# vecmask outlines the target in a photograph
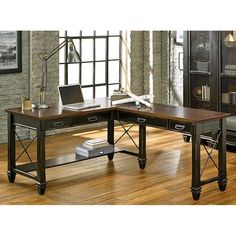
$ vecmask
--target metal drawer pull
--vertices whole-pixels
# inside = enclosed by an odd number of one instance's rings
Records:
[[[92,116],[94,117],[88,117],[88,121],[90,122],[94,122],[98,120],[98,117],[96,116]]]
[[[178,130],[184,130],[185,129],[185,125],[177,124],[175,124],[175,129]]]
[[[137,120],[139,123],[145,123],[146,122],[146,118],[142,118],[138,117]]]
[[[63,127],[64,126],[64,122],[63,121],[59,121],[57,122],[53,122],[53,127]]]

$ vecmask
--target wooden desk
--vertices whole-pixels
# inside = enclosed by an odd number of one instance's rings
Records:
[[[114,120],[129,122],[135,123],[139,125],[139,153],[137,155],[140,168],[145,168],[146,162],[146,126],[153,126],[189,134],[192,136],[192,180],[191,189],[194,200],[199,199],[201,191],[201,186],[209,182],[217,181],[221,191],[225,190],[227,184],[226,161],[226,137],[225,118],[231,114],[196,109],[155,104],[152,109],[144,107],[138,109],[132,104],[125,104],[112,107],[109,99],[96,99],[101,105],[101,107],[81,111],[63,110],[59,105],[54,105],[48,109],[24,111],[20,108],[7,109],[8,117],[8,178],[10,182],[14,182],[16,173],[34,179],[38,186],[38,190],[39,194],[44,194],[46,186],[46,181],[45,168],[52,167],[74,162],[80,161],[80,158],[61,158],[45,160],[45,133],[47,130],[58,129],[92,123],[102,122],[106,121],[108,125],[107,139],[109,143],[114,144]],[[218,135],[217,141],[218,147],[218,175],[209,179],[201,181],[200,170],[200,148],[201,134],[215,131]],[[15,137],[16,126],[21,126],[36,130],[37,134],[37,162],[20,165],[16,165],[16,142]],[[37,176],[31,175],[32,170],[36,170]],[[114,153],[108,155],[109,160],[112,160]],[[125,152],[132,154],[131,152]]]

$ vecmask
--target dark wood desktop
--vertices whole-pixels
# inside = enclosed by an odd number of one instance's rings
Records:
[[[137,156],[139,165],[141,169],[145,168],[146,162],[146,126],[152,126],[188,134],[192,136],[192,182],[191,187],[192,195],[195,200],[199,199],[201,192],[202,185],[215,181],[217,181],[221,191],[225,190],[227,184],[226,161],[226,134],[225,119],[231,114],[190,108],[154,104],[152,109],[142,106],[139,110],[133,103],[111,106],[111,99],[96,99],[96,103],[101,103],[100,107],[84,110],[76,111],[62,109],[60,105],[53,105],[48,109],[34,109],[31,111],[24,111],[20,108],[7,109],[8,117],[8,178],[11,183],[14,183],[16,174],[20,174],[35,180],[38,186],[38,194],[44,194],[46,186],[46,179],[45,168],[52,167],[79,161],[83,159],[75,156],[72,158],[67,158],[45,159],[45,133],[47,130],[58,129],[86,124],[101,122],[107,122],[108,126],[107,139],[110,144],[114,144],[114,122],[115,120],[139,124],[139,153],[134,153],[124,150],[123,152]],[[201,180],[200,159],[200,151],[201,135],[212,131],[216,136],[215,142],[218,148],[218,175],[209,179]],[[16,132],[16,126],[21,126],[36,130],[37,136],[37,161],[19,165],[16,165]],[[110,161],[113,159],[114,152],[107,155]],[[29,172],[36,171],[36,176]],[[27,146],[24,150],[29,155],[27,151]],[[207,154],[211,158],[210,153]]]

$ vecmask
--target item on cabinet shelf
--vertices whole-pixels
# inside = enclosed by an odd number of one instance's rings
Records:
[[[232,104],[236,104],[236,92],[230,92],[230,100]]]
[[[236,116],[229,116],[231,117],[227,117],[226,120],[226,128],[227,130],[231,130],[236,131]]]
[[[225,74],[230,75],[236,75],[236,70],[231,70],[233,69],[229,70],[230,69],[226,70],[225,68]]]
[[[32,104],[31,99],[27,98],[21,97],[22,109],[25,110],[32,110]]]
[[[192,92],[193,96],[198,99],[201,99],[202,97],[202,87],[200,86],[198,86],[194,88]]]
[[[235,45],[235,40],[232,34],[230,33],[224,38],[224,42],[227,48],[228,47],[234,47]]]
[[[196,61],[195,64],[196,62],[196,67],[197,71],[208,71],[209,69],[209,61]]]
[[[108,146],[110,144],[107,142],[108,141],[101,138],[97,138],[97,139],[86,140],[83,144],[84,147],[91,149],[97,148],[104,147]]]
[[[222,93],[222,103],[224,103],[229,104],[231,101],[230,97],[230,93]]]
[[[232,65],[228,64],[229,65],[225,65],[225,69],[234,70],[236,70],[236,65]]]
[[[210,101],[210,89],[209,85],[204,85],[206,86],[202,86],[202,100],[209,101]]]
[[[76,151],[76,156],[82,156],[90,158],[88,157],[94,157],[104,155],[106,155],[110,153],[114,152],[114,145],[110,144],[108,146],[97,148],[92,149],[85,147],[82,145],[80,145],[76,146],[75,153]]]

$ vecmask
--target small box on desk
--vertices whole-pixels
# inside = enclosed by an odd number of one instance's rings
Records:
[[[112,144],[108,144],[110,145],[98,148],[91,149],[86,147],[82,145],[80,145],[76,146],[76,156],[80,156],[87,157],[87,158],[99,156],[106,155],[110,153],[114,152],[114,145]]]

